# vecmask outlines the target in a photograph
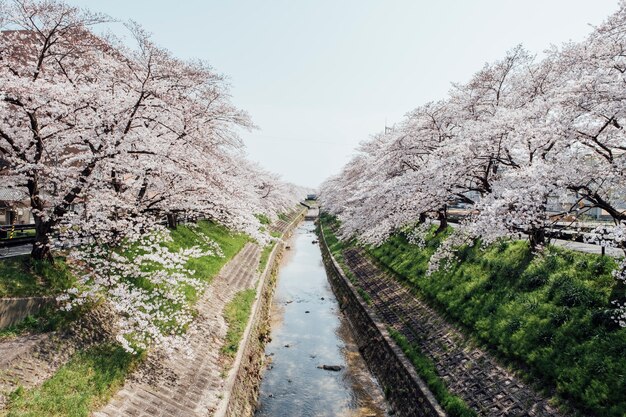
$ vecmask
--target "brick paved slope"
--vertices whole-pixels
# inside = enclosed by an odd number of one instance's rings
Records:
[[[5,405],[6,399],[8,394],[20,386],[27,388],[37,385],[51,375],[56,369],[55,363],[50,363],[39,355],[38,353],[42,346],[48,344],[51,336],[47,334],[39,334],[37,335],[28,335],[5,341],[0,344],[0,409]]]
[[[381,320],[419,346],[422,351],[432,359],[440,376],[445,380],[450,390],[461,397],[482,416],[556,417],[561,415],[549,405],[546,399],[501,366],[486,352],[472,345],[464,335],[447,322],[436,312],[425,304],[400,283],[388,272],[375,265],[361,249],[352,248],[344,251],[345,261],[363,289],[371,296],[372,306]]]
[[[289,227],[295,218],[303,211],[303,207],[299,207],[292,210],[286,214],[284,218],[288,220],[278,219],[269,226],[270,232],[278,233],[282,236],[289,228]]]
[[[248,243],[222,270],[211,284],[197,304],[199,314],[190,331],[190,338],[193,351],[191,358],[184,352],[177,352],[169,358],[149,360],[147,364],[159,362],[159,375],[154,378],[142,378],[142,371],[124,386],[104,408],[94,414],[95,417],[129,416],[148,417],[190,417],[210,415],[219,402],[224,380],[222,373],[222,366],[219,360],[220,349],[223,344],[227,326],[222,315],[223,308],[238,291],[253,287],[258,276],[257,269],[260,258],[260,250],[257,244]]]

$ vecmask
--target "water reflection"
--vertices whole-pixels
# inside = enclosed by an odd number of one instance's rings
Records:
[[[309,417],[341,417],[386,416],[382,392],[369,373],[351,336],[347,322],[339,312],[337,302],[328,284],[318,245],[311,242],[317,239],[312,222],[304,222],[296,231],[280,271],[272,315],[272,340],[266,347],[268,363],[261,386],[260,403],[256,416],[289,417],[298,416]],[[322,365],[338,365],[342,369],[338,372],[319,369]]]

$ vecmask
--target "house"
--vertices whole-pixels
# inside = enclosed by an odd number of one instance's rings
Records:
[[[0,187],[0,225],[29,224],[35,223],[31,212],[28,194],[25,190],[7,187]]]

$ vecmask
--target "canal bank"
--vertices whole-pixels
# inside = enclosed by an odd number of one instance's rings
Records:
[[[279,271],[277,287],[272,310],[272,323],[271,340],[266,347],[266,367],[261,384],[260,401],[255,417],[317,416],[382,417],[387,415],[382,391],[370,373],[360,354],[348,322],[342,313],[328,282],[313,222],[305,221],[298,227],[289,243],[291,249],[287,251]]]
[[[418,374],[409,360],[391,337],[384,323],[377,316],[347,276],[329,251],[322,227],[319,228],[320,245],[327,274],[333,290],[336,295],[342,310],[347,318],[359,349],[369,368],[384,389],[385,396],[395,416],[406,417],[443,417],[447,415],[439,404],[426,384]]]
[[[270,326],[270,310],[276,282],[276,277],[281,264],[281,259],[287,247],[287,242],[295,229],[301,222],[304,217],[305,210],[299,210],[297,214],[293,213],[289,221],[280,220],[278,224],[272,226],[272,231],[281,234],[281,239],[276,244],[270,253],[264,269],[261,273],[256,288],[256,296],[247,325],[239,345],[239,349],[226,378],[222,392],[222,397],[212,417],[243,417],[253,415],[258,400],[265,345],[269,340]]]

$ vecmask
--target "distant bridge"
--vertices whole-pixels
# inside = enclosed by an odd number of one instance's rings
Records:
[[[316,220],[319,216],[319,209],[316,202],[311,202],[311,200],[307,200],[307,202],[300,202],[300,204],[308,209],[308,211],[305,216],[305,220]]]

